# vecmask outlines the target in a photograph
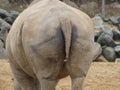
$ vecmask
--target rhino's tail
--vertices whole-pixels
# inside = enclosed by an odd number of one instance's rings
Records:
[[[72,32],[72,28],[71,21],[69,19],[65,18],[61,21],[61,26],[64,37],[65,41],[65,50],[66,56],[64,61],[66,62],[69,58],[70,52],[71,42]]]

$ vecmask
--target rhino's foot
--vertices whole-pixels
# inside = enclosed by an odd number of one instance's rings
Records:
[[[72,90],[85,90],[83,89],[84,85],[83,87],[84,83],[83,84],[85,77],[75,77],[77,78],[72,78]]]
[[[13,71],[14,79],[13,78],[14,82],[14,90],[41,90],[39,89],[38,89],[38,85],[36,84],[40,84],[37,82],[39,81],[31,77],[24,72],[19,68],[20,69],[16,68],[16,66],[14,64],[10,63],[11,65],[11,67]]]

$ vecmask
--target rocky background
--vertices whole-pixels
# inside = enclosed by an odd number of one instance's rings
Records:
[[[7,58],[7,56],[5,50],[5,42],[7,34],[9,31],[14,21],[19,14],[20,13],[14,10],[12,10],[9,12],[1,8],[0,9],[0,58]]]
[[[74,7],[84,11],[85,12],[92,18],[93,18],[95,33],[95,41],[99,43],[101,45],[102,51],[101,56],[96,60],[99,61],[109,61],[111,62],[116,60],[120,58],[120,0],[110,0],[106,2],[106,14],[104,17],[101,13],[101,0],[65,0],[60,0]],[[7,58],[7,56],[5,50],[5,39],[14,21],[17,17],[21,11],[22,11],[29,5],[32,0],[0,0],[0,58]]]

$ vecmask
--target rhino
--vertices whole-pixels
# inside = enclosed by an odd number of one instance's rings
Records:
[[[94,42],[94,36],[93,23],[90,17],[81,11],[66,4],[58,0],[41,0],[37,2],[33,4],[32,4],[19,15],[13,24],[9,33],[7,37],[6,44],[6,50],[9,58],[9,62],[13,73],[14,79],[14,90],[55,90],[57,83],[60,79],[70,75],[72,82],[72,90],[83,90],[84,88],[84,81],[85,79],[91,63],[101,52],[101,50],[100,45]]]

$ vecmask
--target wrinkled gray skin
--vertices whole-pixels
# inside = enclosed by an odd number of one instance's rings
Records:
[[[96,57],[100,54],[101,50],[100,46],[94,42],[94,37],[93,24],[91,19],[84,13],[61,2],[57,0],[44,0],[39,2],[35,3],[29,7],[19,15],[19,16],[14,23],[7,38],[7,45],[6,47],[8,55],[10,60],[10,64],[14,75],[14,86],[15,90],[55,90],[55,87],[58,81],[62,78],[67,76],[69,74],[72,80],[72,90],[83,90],[84,80],[85,78],[91,63]]]

